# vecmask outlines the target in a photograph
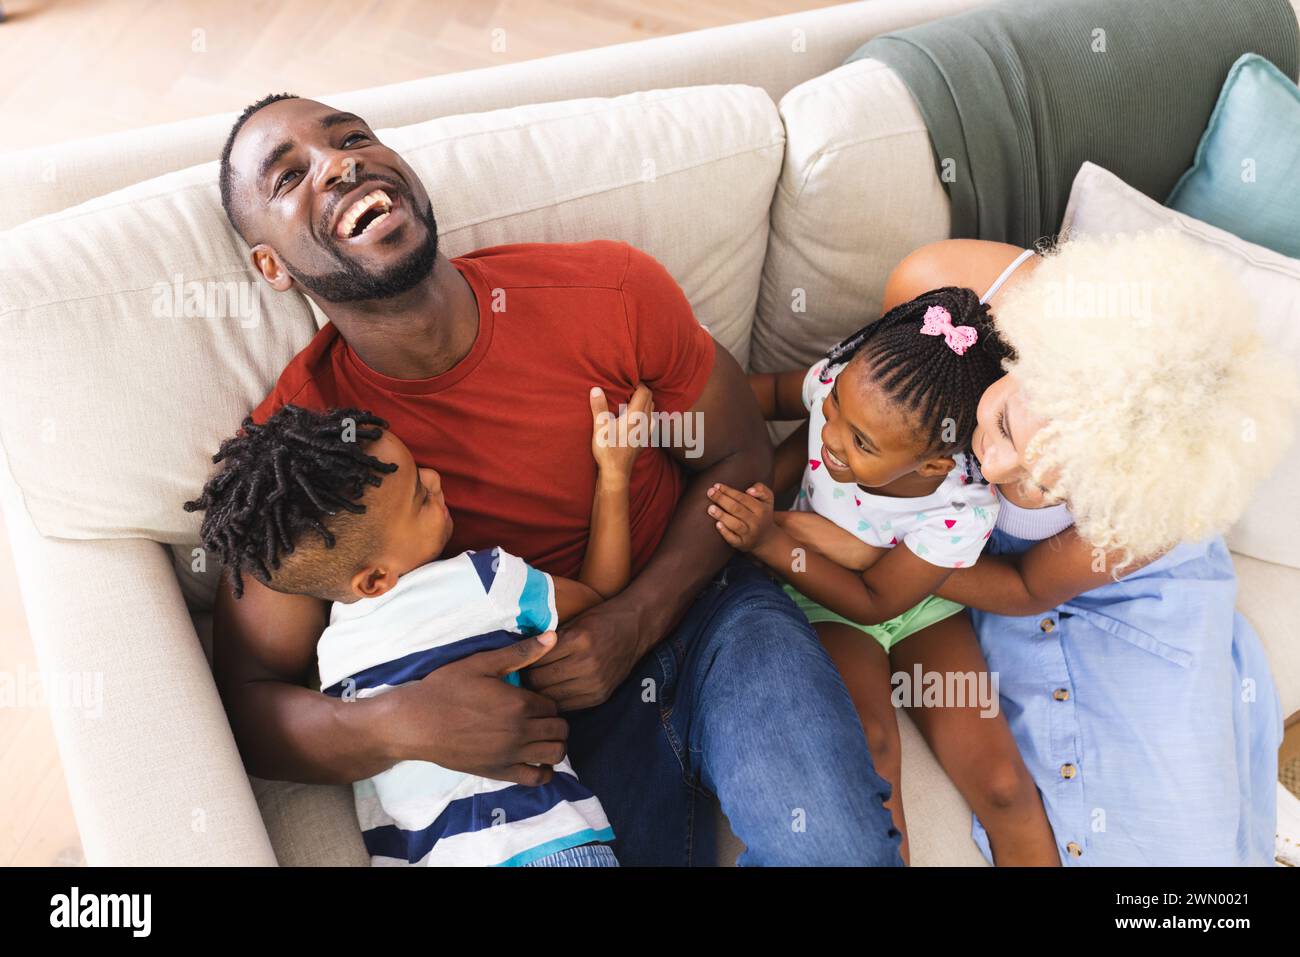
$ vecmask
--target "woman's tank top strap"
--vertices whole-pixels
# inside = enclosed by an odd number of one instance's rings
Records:
[[[1016,505],[1003,496],[999,496],[999,509],[995,526],[1003,532],[1025,541],[1041,541],[1063,531],[1075,522],[1065,503],[1038,508],[1027,508]]]
[[[1026,249],[1012,262],[1008,265],[980,299],[980,303],[986,303],[992,297],[1019,266],[1027,259],[1035,254],[1035,249]]]

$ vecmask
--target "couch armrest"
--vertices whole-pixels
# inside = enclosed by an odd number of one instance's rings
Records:
[[[26,611],[87,863],[98,865],[274,865],[276,861],[212,677],[163,546],[146,540],[76,541],[43,539],[32,527],[24,509],[9,496],[6,517]]]

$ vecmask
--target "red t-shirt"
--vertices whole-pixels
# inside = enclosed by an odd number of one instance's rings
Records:
[[[714,341],[697,321],[682,290],[657,259],[624,243],[605,240],[570,244],[532,243],[491,247],[451,260],[469,282],[479,305],[479,331],[472,349],[457,365],[435,377],[418,380],[393,379],[368,368],[329,323],[286,367],[271,394],[252,413],[259,424],[285,403],[309,408],[356,407],[385,418],[419,465],[439,471],[455,526],[446,554],[498,545],[549,572],[575,578],[585,554],[596,475],[588,392],[596,384],[605,390],[612,412],[628,400],[638,381],[652,388],[656,412],[686,412],[700,396],[713,367]],[[644,448],[636,459],[630,487],[633,563],[639,569],[655,550],[684,487],[680,466],[659,448]],[[494,294],[505,307],[493,312]]]

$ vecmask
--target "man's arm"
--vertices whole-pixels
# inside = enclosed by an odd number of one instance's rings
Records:
[[[317,599],[275,592],[246,576],[244,598],[236,600],[225,580],[218,589],[214,618],[214,675],[248,772],[260,777],[311,783],[349,783],[381,772],[401,760],[428,760],[449,768],[529,785],[544,783],[552,774],[550,767],[564,756],[567,725],[549,699],[505,683],[500,677],[532,663],[550,650],[554,637],[551,632],[498,650],[473,655],[434,671],[427,677],[374,698],[338,699],[303,686],[315,660],[317,642],[326,623],[327,605]]]
[[[718,536],[707,510],[706,489],[719,482],[745,488],[755,482],[771,482],[772,449],[757,402],[743,371],[725,348],[716,345],[712,371],[699,398],[687,413],[701,423],[702,447],[700,456],[688,459],[685,448],[665,450],[691,474],[676,511],[653,557],[622,593],[592,609],[561,630],[555,651],[526,673],[527,684],[554,699],[562,710],[584,709],[604,702],[644,654],[661,641],[702,588],[734,552]]]

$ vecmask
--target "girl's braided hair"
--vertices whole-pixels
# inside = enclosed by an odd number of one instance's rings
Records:
[[[976,423],[977,408],[984,391],[1003,374],[1002,362],[1015,354],[996,333],[988,307],[971,288],[943,287],[923,294],[888,311],[885,315],[849,336],[826,353],[827,368],[856,359],[866,362],[878,388],[918,417],[921,434],[927,436],[925,452],[950,453],[969,450]],[[962,354],[955,350],[944,335],[921,334],[927,314],[934,307],[941,307],[951,318],[951,325],[972,327],[978,337]]]
[[[260,425],[246,417],[239,433],[223,442],[211,461],[225,464],[204,486],[201,496],[182,505],[187,512],[205,511],[200,533],[201,544],[231,570],[234,597],[242,597],[244,571],[271,587],[272,570],[280,569],[282,556],[293,554],[304,534],[314,531],[328,550],[338,541],[323,519],[340,513],[363,514],[367,507],[360,502],[366,486],[380,486],[381,476],[396,471],[397,465],[380,461],[362,450],[362,443],[378,439],[388,423],[368,412],[350,408],[316,412],[286,404]]]

